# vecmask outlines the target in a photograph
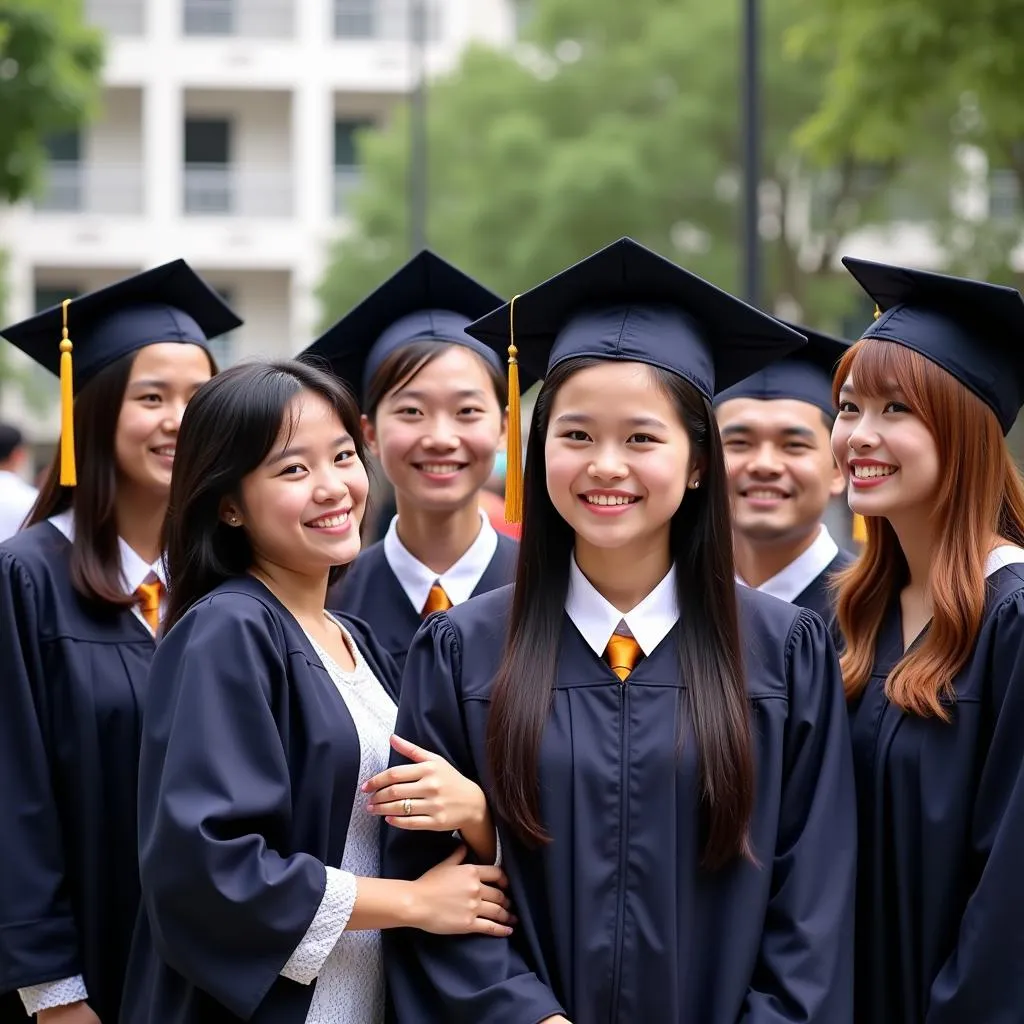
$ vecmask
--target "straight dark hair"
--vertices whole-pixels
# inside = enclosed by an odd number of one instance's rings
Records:
[[[708,869],[720,868],[739,855],[753,859],[748,834],[754,796],[754,768],[749,707],[740,645],[729,504],[723,449],[710,403],[680,376],[651,367],[652,380],[673,402],[689,436],[693,458],[703,464],[699,489],[689,490],[670,524],[670,550],[676,573],[677,598],[682,612],[676,630],[680,668],[699,757],[704,844],[702,862]],[[493,779],[495,808],[523,841],[534,846],[547,841],[539,805],[539,752],[554,687],[574,533],[552,504],[546,488],[545,439],[554,398],[571,375],[603,361],[588,357],[567,360],[550,371],[535,405],[525,463],[523,528],[511,614],[503,658],[493,686],[487,733],[487,756]]]
[[[508,386],[504,373],[467,346],[459,346],[455,343],[437,340],[422,340],[408,343],[389,355],[374,374],[366,390],[363,410],[370,420],[374,419],[379,404],[389,392],[412,381],[425,367],[454,347],[462,347],[475,356],[485,368],[491,381],[500,408],[503,412],[508,402]]]
[[[133,366],[140,349],[122,357],[99,371],[83,385],[75,398],[73,409],[77,487],[71,488],[60,485],[61,450],[59,444],[36,501],[25,523],[26,528],[73,508],[75,527],[71,546],[69,572],[73,587],[90,602],[125,608],[137,603],[140,598],[124,593],[116,516],[117,468],[115,449],[116,430]],[[207,353],[213,374],[218,371],[213,358]]]
[[[295,359],[239,364],[202,385],[187,407],[178,436],[165,536],[169,582],[169,601],[164,630],[170,630],[189,608],[225,580],[245,574],[253,566],[253,551],[245,527],[229,527],[220,517],[224,500],[237,500],[243,479],[258,468],[271,451],[283,427],[291,429],[290,408],[293,398],[306,391],[322,397],[332,408],[352,438],[358,459],[365,463],[358,405],[348,387],[328,373]],[[329,583],[339,579],[345,567],[332,568]]]

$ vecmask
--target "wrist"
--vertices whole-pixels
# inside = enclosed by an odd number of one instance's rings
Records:
[[[419,884],[415,881],[403,881],[398,883],[401,887],[397,895],[396,906],[400,927],[419,928],[425,916],[424,906],[421,897]]]

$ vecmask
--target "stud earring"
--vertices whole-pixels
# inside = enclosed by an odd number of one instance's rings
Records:
[[[238,526],[240,522],[239,516],[235,515],[229,516],[229,525],[234,526]]]
[[[692,483],[691,488],[694,489],[698,489],[700,485],[700,481],[699,478]]]

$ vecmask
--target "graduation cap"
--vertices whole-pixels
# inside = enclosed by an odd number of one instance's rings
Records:
[[[844,257],[842,263],[876,304],[876,319],[861,337],[891,341],[917,352],[952,375],[990,407],[996,415],[1005,434],[1010,430],[1024,401],[1024,300],[1016,289],[947,275]]]
[[[465,326],[501,304],[503,299],[431,251],[422,250],[300,354],[299,358],[318,356],[328,360],[333,373],[348,383],[357,393],[362,405],[370,383],[382,364],[396,351],[414,342],[429,340],[461,345],[473,351],[503,373],[503,361],[494,350],[466,333]]]
[[[793,399],[811,404],[831,417],[835,411],[832,396],[832,383],[835,367],[850,346],[850,342],[798,325],[782,321],[807,337],[807,344],[791,356],[773,363],[716,395],[715,405],[737,398],[751,398],[761,400]]]
[[[75,486],[73,407],[74,394],[101,370],[126,355],[151,344],[175,342],[205,346],[210,339],[237,327],[242,323],[212,288],[181,259],[143,272],[73,300],[69,299],[32,317],[0,330],[2,336],[48,371],[59,376],[61,384],[61,485]]]
[[[508,352],[510,396],[506,518],[515,523],[521,516],[521,428],[519,404],[519,370],[540,378],[566,359],[586,356],[646,363],[680,375],[710,400],[717,390],[735,383],[806,344],[800,333],[628,238],[622,238],[479,319],[466,330],[498,351]]]

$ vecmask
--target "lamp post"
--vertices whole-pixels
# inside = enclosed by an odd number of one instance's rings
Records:
[[[741,235],[741,249],[743,265],[743,286],[745,299],[754,306],[759,305],[761,298],[761,279],[758,192],[760,167],[759,41],[758,0],[741,0],[743,16],[741,54],[742,81],[741,120],[743,173]]]
[[[412,256],[427,246],[427,158],[428,150],[426,116],[426,58],[427,24],[426,0],[409,0],[410,52],[413,80],[410,108],[410,152],[408,173],[410,245]]]

